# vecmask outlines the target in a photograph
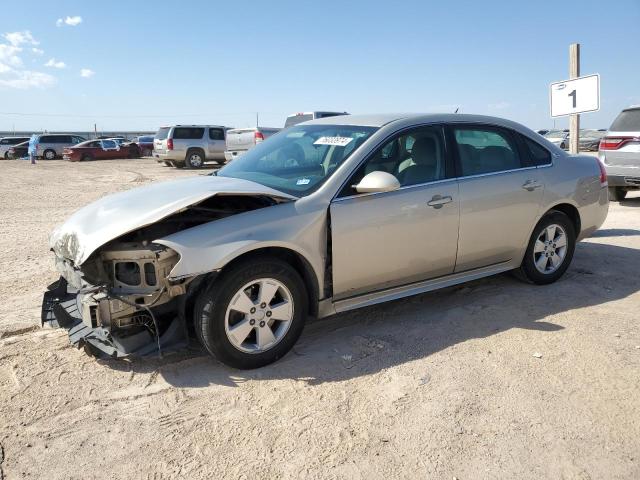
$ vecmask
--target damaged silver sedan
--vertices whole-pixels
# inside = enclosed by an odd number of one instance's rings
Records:
[[[287,353],[301,333],[307,318],[324,316],[432,290],[511,270],[533,284],[548,284],[558,279],[570,265],[576,242],[591,234],[605,221],[608,207],[606,174],[596,158],[569,155],[523,126],[499,118],[462,115],[337,116],[301,124],[275,135],[214,174],[161,183],[107,196],[80,210],[51,234],[50,243],[61,278],[45,292],[41,321],[68,328],[71,342],[96,354],[117,357],[148,354],[179,348],[193,335],[220,361],[237,368],[255,368],[271,363]]]

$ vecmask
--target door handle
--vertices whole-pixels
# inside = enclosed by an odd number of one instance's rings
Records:
[[[535,180],[527,180],[522,186],[522,188],[528,191],[532,191],[538,188],[540,188],[543,186]]]
[[[437,209],[442,208],[443,205],[452,202],[452,197],[450,196],[446,196],[436,195],[432,197],[432,199],[426,204],[429,206]]]

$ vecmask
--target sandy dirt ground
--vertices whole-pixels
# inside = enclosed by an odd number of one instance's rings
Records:
[[[81,206],[106,194],[154,181],[202,173],[174,170],[144,159],[74,164],[54,160],[33,166],[19,160],[0,164],[0,478],[150,478],[283,478],[388,479],[392,478],[477,479],[640,479],[640,195],[612,206],[604,228],[578,246],[572,266],[559,283],[543,287],[530,286],[505,275],[309,323],[294,351],[272,366],[249,372],[232,370],[203,355],[196,345],[185,353],[131,361],[99,361],[69,346],[64,331],[38,328],[41,295],[47,283],[56,278],[46,240],[52,228]]]

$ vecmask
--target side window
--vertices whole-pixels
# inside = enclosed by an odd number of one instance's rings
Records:
[[[173,139],[202,139],[204,132],[204,128],[192,127],[175,127],[173,135]]]
[[[476,175],[497,172],[521,168],[521,164],[516,145],[510,135],[500,129],[488,127],[454,127],[455,139],[458,151],[462,176]]]
[[[46,144],[47,143],[53,143],[54,141],[51,136],[41,136],[37,141],[40,143]]]
[[[536,142],[526,137],[521,137],[524,139],[524,143],[532,166],[537,166],[548,165],[552,163],[551,154],[548,150]]]
[[[223,129],[215,128],[210,128],[209,131],[209,138],[212,140],[224,140],[225,138]]]
[[[390,140],[371,155],[356,171],[339,196],[348,196],[358,194],[352,187],[360,182],[365,175],[375,171],[382,171],[395,175],[402,187],[427,183],[447,178],[445,143],[442,128],[438,126],[421,127],[402,134]]]
[[[110,140],[103,140],[102,142],[103,148],[108,149],[114,149],[116,148],[116,144],[114,141]]]
[[[10,144],[8,139],[2,139],[4,140],[0,140],[0,145],[6,145]]]
[[[66,144],[70,144],[74,143],[72,137],[70,136],[60,136],[59,138],[59,142],[62,143]]]
[[[73,143],[80,143],[84,141],[86,141],[81,137],[76,136],[74,137],[73,138]]]

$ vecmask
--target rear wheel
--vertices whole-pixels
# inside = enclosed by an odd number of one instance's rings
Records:
[[[148,157],[152,156],[152,151],[151,149],[145,148],[142,153],[144,155],[142,156]]]
[[[194,312],[194,326],[199,339],[208,352],[224,363],[234,368],[247,369],[262,367],[279,359],[289,351],[298,339],[304,327],[307,309],[307,297],[304,284],[299,274],[288,264],[277,258],[265,258],[240,264],[224,273],[203,292],[197,300]]]
[[[44,159],[49,160],[54,160],[56,156],[56,154],[54,150],[48,149],[44,151],[43,155]]]
[[[165,161],[163,162],[165,166],[169,166],[170,167],[174,165],[169,161]]]
[[[619,202],[625,199],[626,195],[627,195],[627,191],[620,187],[609,187],[608,190],[609,196],[609,200]]]
[[[81,161],[89,161],[93,160],[93,156],[91,154],[87,153],[88,154],[85,154],[81,157]]]
[[[521,277],[536,284],[542,285],[552,283],[559,279],[565,272],[570,264],[575,250],[576,236],[574,227],[570,219],[563,212],[553,211],[543,217],[536,226],[531,237],[522,263],[518,271]]]
[[[7,150],[4,154],[4,158],[5,160],[9,159],[8,151]]]
[[[173,166],[180,169],[185,167],[185,163],[184,162],[172,161],[171,164]]]
[[[198,149],[194,149],[189,151],[188,150],[185,160],[185,164],[190,168],[201,168],[204,164],[205,160],[205,156],[203,151]]]

